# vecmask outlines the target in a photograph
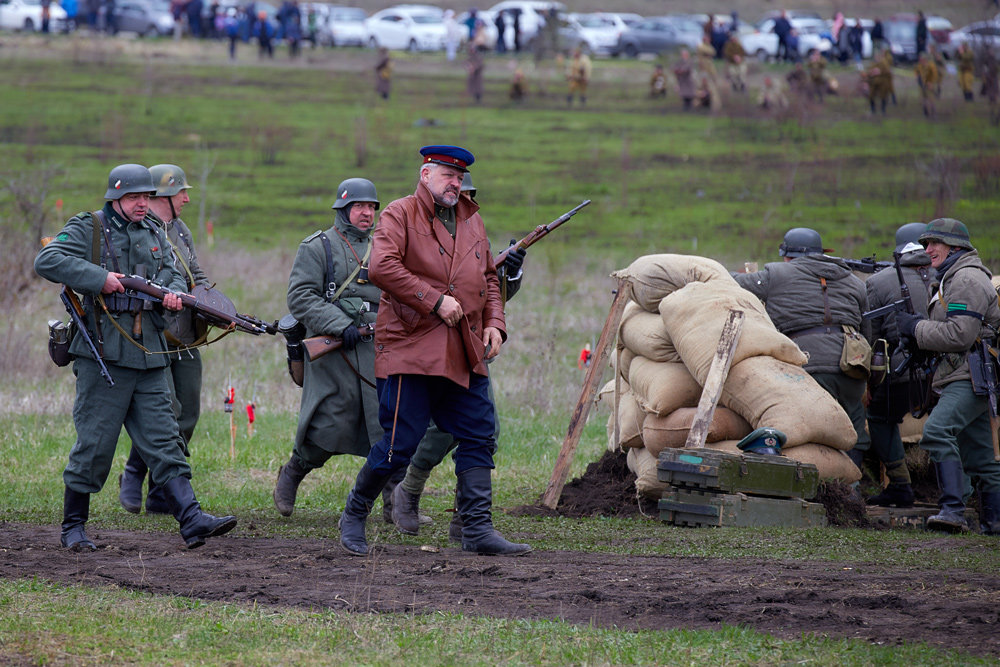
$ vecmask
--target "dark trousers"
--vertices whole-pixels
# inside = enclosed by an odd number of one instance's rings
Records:
[[[471,373],[468,390],[443,377],[415,375],[396,375],[377,380],[377,389],[380,398],[379,418],[385,434],[372,448],[367,460],[370,468],[378,474],[387,474],[407,466],[432,420],[459,443],[454,455],[456,474],[478,467],[493,468],[494,434],[495,430],[494,407],[489,395],[489,378]]]

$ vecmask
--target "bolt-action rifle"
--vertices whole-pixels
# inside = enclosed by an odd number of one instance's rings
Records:
[[[183,306],[192,310],[211,325],[224,329],[233,329],[256,335],[266,334],[275,335],[278,331],[277,322],[271,323],[263,321],[252,316],[238,313],[230,300],[217,290],[203,287],[196,287],[191,294],[182,293],[178,294]],[[161,302],[171,291],[149,280],[134,275],[119,278],[119,282],[124,286],[127,294],[138,298],[151,297],[155,301]]]
[[[877,261],[874,254],[870,257],[865,257],[860,259],[842,258],[836,258],[845,263],[851,270],[867,273],[876,273],[882,270],[887,269],[893,266],[893,262],[883,261]]]
[[[302,348],[307,359],[312,362],[328,353],[338,349],[342,346],[343,342],[339,337],[321,335],[301,340]],[[369,324],[357,327],[363,339],[374,334],[374,323]]]
[[[996,363],[998,353],[996,349],[991,346],[987,339],[979,337],[972,354],[968,358],[974,389],[978,389],[977,384],[977,375],[982,374],[982,388],[986,390],[990,412],[990,424],[995,461],[1000,461],[1000,418],[997,395],[1000,390],[1000,382],[998,382]]]
[[[900,337],[896,351],[902,355],[903,360],[892,372],[892,376],[898,377],[908,371],[911,384],[920,388],[919,396],[911,395],[911,414],[916,418],[920,418],[929,412],[933,404],[933,398],[931,388],[933,378],[939,359],[935,353],[913,349]],[[909,287],[905,280],[900,262],[902,253],[896,250],[893,254],[894,261],[890,265],[894,267],[898,280],[901,298],[885,306],[862,313],[862,319],[869,319],[900,311],[913,314],[914,310]]]
[[[494,264],[498,267],[503,263],[509,253],[513,249],[518,249],[522,250],[526,249],[558,227],[567,221],[580,210],[591,203],[591,200],[587,199],[572,209],[563,214],[553,221],[547,224],[540,225],[515,244],[505,249],[494,258]]]

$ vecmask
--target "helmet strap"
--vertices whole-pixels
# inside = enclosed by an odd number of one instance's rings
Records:
[[[173,204],[173,198],[172,196],[167,198],[168,200],[171,212],[171,219],[173,220],[178,218],[177,213],[175,208]]]

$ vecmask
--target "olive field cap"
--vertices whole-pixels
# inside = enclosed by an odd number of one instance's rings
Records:
[[[895,234],[895,239],[896,251],[901,252],[903,247],[910,243],[916,243],[921,235],[926,229],[926,223],[913,222],[902,225],[898,228]]]
[[[160,197],[169,197],[177,194],[182,190],[192,188],[187,182],[185,173],[180,167],[170,164],[159,164],[149,168],[150,175],[156,188],[155,196]]]
[[[139,193],[146,193],[153,194],[156,190],[149,171],[145,166],[134,164],[125,164],[114,167],[109,174],[107,191],[103,199],[110,200],[118,200],[126,194]]]
[[[351,178],[342,182],[338,187],[336,200],[332,207],[334,209],[340,209],[356,202],[369,202],[374,204],[377,211],[380,207],[380,203],[377,197],[375,185],[369,180],[362,178]]]
[[[468,167],[474,163],[475,159],[472,153],[465,149],[457,146],[443,145],[431,145],[422,147],[419,152],[424,158],[423,163],[434,163],[453,167],[464,171],[468,171]]]
[[[779,247],[779,256],[794,258],[812,254],[822,254],[831,250],[823,248],[820,234],[811,228],[792,228],[785,234],[782,242]]]
[[[959,247],[973,250],[968,230],[964,223],[952,218],[938,218],[928,223],[924,231],[919,237],[918,241],[925,246],[932,241],[938,241],[952,247]]]
[[[781,455],[781,449],[788,437],[781,431],[777,429],[769,427],[762,427],[755,430],[742,439],[737,445],[739,449],[747,453],[767,455]]]

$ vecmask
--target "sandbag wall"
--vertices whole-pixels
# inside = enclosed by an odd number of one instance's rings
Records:
[[[856,435],[850,420],[840,405],[801,368],[808,361],[793,341],[776,330],[759,299],[739,286],[722,265],[708,258],[669,254],[643,256],[613,276],[630,280],[633,289],[619,328],[619,345],[613,362],[617,376],[601,392],[615,404],[608,422],[609,450],[626,450],[630,469],[637,475],[637,491],[657,499],[667,487],[657,479],[657,456],[662,449],[682,447],[692,424],[704,382],[731,309],[744,311],[742,331],[720,401],[709,429],[706,447],[736,452],[735,443],[756,428],[766,426],[782,430],[788,438],[783,451],[788,458],[817,465],[821,477],[853,482],[860,478],[860,473],[843,451],[854,446]]]

